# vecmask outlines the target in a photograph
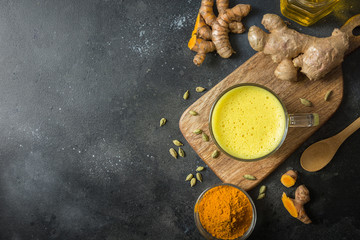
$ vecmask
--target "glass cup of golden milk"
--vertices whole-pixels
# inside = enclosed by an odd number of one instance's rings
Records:
[[[278,150],[284,141],[289,127],[309,127],[319,125],[319,116],[315,113],[288,114],[285,106],[279,97],[271,90],[261,85],[250,83],[245,83],[232,86],[220,94],[214,103],[210,112],[210,131],[212,138],[219,149],[229,156],[237,160],[246,161],[256,161],[267,157]]]

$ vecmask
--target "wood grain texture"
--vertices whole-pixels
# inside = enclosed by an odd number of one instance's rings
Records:
[[[341,66],[337,67],[321,80],[315,81],[311,81],[304,76],[301,76],[299,82],[286,82],[276,79],[273,73],[276,67],[270,57],[261,53],[257,53],[205,94],[188,108],[183,114],[179,123],[180,129],[185,138],[191,146],[203,160],[223,182],[234,184],[246,190],[248,190],[256,186],[283,162],[307,139],[329,119],[333,115],[340,105],[343,95],[343,82]],[[265,86],[273,90],[283,101],[289,113],[318,113],[320,117],[320,123],[317,127],[303,128],[290,128],[285,141],[277,152],[265,159],[254,162],[243,162],[235,160],[222,153],[216,160],[211,157],[212,152],[217,149],[211,138],[209,142],[202,141],[201,135],[196,135],[192,132],[196,129],[201,129],[210,136],[209,125],[209,113],[214,101],[221,92],[234,85],[241,83],[257,83]],[[313,107],[305,107],[300,103],[299,98],[305,98],[309,100],[313,103]],[[252,181],[243,178],[243,174],[250,174],[256,176],[258,180]],[[329,89],[333,92],[328,102],[324,101],[324,96]],[[199,116],[191,116],[188,112],[192,110],[199,112]]]

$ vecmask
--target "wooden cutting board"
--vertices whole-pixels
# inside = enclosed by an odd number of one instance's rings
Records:
[[[194,150],[223,182],[234,184],[246,190],[253,188],[265,178],[283,162],[306,140],[328,120],[335,112],[338,108],[342,100],[343,94],[343,79],[341,66],[337,67],[321,80],[315,81],[311,81],[302,75],[297,83],[278,80],[273,73],[277,65],[267,56],[262,53],[257,53],[247,61],[210,90],[188,108],[183,114],[179,123],[180,129],[185,138]],[[209,127],[209,116],[210,110],[215,100],[222,91],[238,83],[255,83],[263,85],[274,91],[283,101],[289,113],[318,113],[320,117],[320,122],[318,126],[306,128],[289,128],[287,136],[285,141],[278,151],[265,159],[254,162],[244,162],[235,160],[222,153],[215,160],[211,156],[212,152],[217,148],[212,140],[208,142],[203,141],[201,135],[196,135],[192,132],[196,129],[201,129],[210,136]],[[360,45],[360,41],[359,37],[353,37],[351,43],[350,52]],[[357,15],[356,24],[352,22],[345,24],[343,28],[352,29],[359,25],[360,15]],[[313,107],[306,107],[301,104],[299,98],[305,98],[309,100],[313,103]],[[253,181],[247,180],[243,178],[243,174],[250,174],[256,176],[257,180]],[[334,91],[328,101],[324,101],[324,96],[330,90]],[[198,112],[199,116],[193,116],[188,113],[191,110]]]

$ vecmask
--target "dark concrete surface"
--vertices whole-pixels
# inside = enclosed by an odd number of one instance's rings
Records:
[[[200,0],[175,1],[121,0],[64,1],[32,0],[0,1],[0,239],[22,240],[35,239],[202,239],[194,224],[193,206],[198,195],[206,188],[221,181],[208,169],[203,173],[204,182],[191,189],[184,181],[185,176],[204,163],[185,142],[186,158],[174,160],[168,154],[172,139],[184,140],[178,128],[178,122],[183,110],[202,95],[194,92],[196,86],[211,88],[255,53],[249,46],[246,34],[230,36],[237,54],[229,59],[222,59],[215,54],[209,54],[201,67],[193,66],[192,59],[195,54],[187,49],[187,41],[192,31]],[[263,182],[268,186],[267,198],[256,202],[258,220],[255,230],[249,239],[314,239],[319,240],[360,239],[360,176],[360,132],[353,134],[342,146],[332,162],[318,173],[307,173],[299,166],[299,158],[304,149],[312,143],[335,134],[360,116],[360,49],[347,57],[343,64],[344,76],[344,100],[335,115]],[[312,201],[305,207],[314,223],[308,226],[290,217],[281,204],[280,197],[284,189],[279,183],[280,176],[289,167],[300,171],[300,182],[306,184],[311,192]],[[307,29],[293,22],[291,26],[300,31],[318,36],[329,36],[334,27],[339,27],[351,16],[360,12],[360,2],[351,0],[337,7],[334,13]],[[253,9],[244,22],[247,28],[259,24],[264,13],[279,13],[279,0],[266,1],[252,0]],[[192,90],[190,100],[184,101],[181,95],[188,89]],[[160,117],[166,117],[169,121],[163,128],[158,127]],[[257,197],[258,187],[248,193],[253,197]],[[240,1],[230,1],[232,5]]]

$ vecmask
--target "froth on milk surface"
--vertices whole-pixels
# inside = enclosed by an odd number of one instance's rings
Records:
[[[280,143],[285,132],[286,122],[285,112],[279,100],[270,92],[262,88],[255,86],[239,86],[225,93],[218,101],[213,109],[212,118],[212,129],[215,139],[222,149],[232,156],[243,159],[254,159],[262,157],[273,151]]]

